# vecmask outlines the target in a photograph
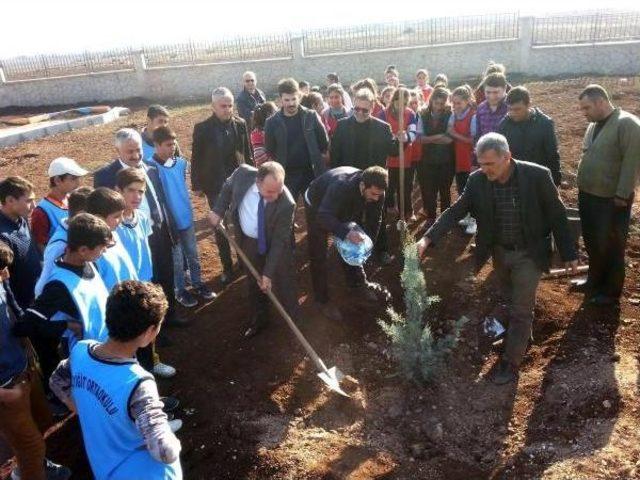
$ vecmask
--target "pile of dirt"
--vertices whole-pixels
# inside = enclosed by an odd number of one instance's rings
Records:
[[[511,478],[588,479],[638,478],[640,467],[640,413],[638,409],[640,324],[640,243],[636,205],[628,250],[628,276],[620,312],[581,307],[581,296],[568,292],[567,279],[544,280],[540,285],[533,338],[518,384],[496,387],[484,379],[499,354],[481,332],[481,319],[495,307],[495,282],[488,264],[477,277],[472,277],[472,239],[457,231],[450,234],[424,263],[428,290],[442,298],[432,313],[442,329],[463,314],[469,318],[460,343],[443,372],[428,387],[406,383],[396,373],[385,338],[375,321],[385,313],[382,305],[363,305],[348,296],[341,274],[333,276],[331,299],[344,308],[344,322],[334,323],[317,314],[309,300],[310,285],[303,211],[297,211],[296,256],[303,321],[300,327],[328,365],[336,365],[359,382],[348,385],[353,398],[342,398],[324,390],[312,365],[283,322],[274,313],[269,330],[248,341],[242,335],[248,318],[243,280],[239,278],[214,301],[185,313],[194,323],[189,328],[168,330],[174,345],[159,352],[165,361],[176,366],[179,374],[173,380],[160,382],[160,391],[178,396],[183,403],[182,458],[186,479],[430,479]],[[40,195],[46,191],[45,167],[50,159],[65,154],[94,169],[113,158],[112,134],[122,126],[142,127],[145,110],[138,109],[129,117],[103,127],[64,134],[0,151],[1,172],[24,175],[35,183]],[[578,92],[593,78],[530,84],[533,103],[555,119],[567,185],[560,193],[567,204],[576,205],[575,174],[585,122],[577,107]],[[52,458],[73,467],[77,480],[90,477],[76,420],[71,418],[50,435],[48,443]],[[204,219],[207,209],[201,198],[194,198],[198,239],[205,279],[219,292],[220,265],[212,235]],[[207,105],[175,109],[171,122],[188,157],[193,125],[210,114]],[[369,276],[391,289],[394,307],[402,307],[398,258],[390,267],[368,266]],[[639,115],[640,95],[634,84],[609,79],[607,84],[618,105]],[[340,271],[334,255],[329,257],[330,268]],[[393,246],[397,249],[397,235],[390,229]],[[414,232],[421,233],[422,225],[413,225]]]

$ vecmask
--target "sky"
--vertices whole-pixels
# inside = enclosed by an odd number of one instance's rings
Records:
[[[345,25],[416,19],[437,16],[469,15],[518,11],[523,15],[541,15],[571,11],[596,10],[600,8],[639,10],[638,0],[614,0],[604,3],[600,0],[535,0],[528,2],[495,2],[495,9],[488,0],[457,0],[453,2],[427,0],[415,2],[382,2],[378,0],[248,0],[231,1],[158,0],[8,0],[2,2],[0,9],[3,18],[0,41],[0,58],[43,53],[63,53],[89,50],[93,51],[125,46],[137,48],[143,45],[164,44],[190,40],[212,40],[240,35],[264,34]]]

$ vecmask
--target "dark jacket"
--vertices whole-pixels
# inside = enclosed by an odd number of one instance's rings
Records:
[[[330,170],[314,180],[309,187],[305,196],[310,216],[323,230],[344,239],[351,229],[352,223],[359,224],[374,242],[381,226],[384,201],[384,195],[376,202],[366,202],[360,190],[360,186],[363,171],[352,167],[338,167]]]
[[[303,129],[305,140],[309,153],[311,164],[315,177],[321,175],[326,169],[322,157],[322,153],[326,152],[328,148],[328,137],[325,129],[317,113],[313,110],[300,106],[300,113],[302,117]],[[287,130],[283,119],[284,114],[281,109],[268,119],[267,119],[264,130],[265,136],[265,147],[266,151],[287,169]]]
[[[265,103],[266,99],[265,95],[261,90],[256,88],[256,92],[252,95],[245,88],[237,95],[236,104],[238,115],[243,119],[249,127],[248,130],[251,131],[252,121],[252,114],[258,105]]]
[[[235,161],[233,165],[225,165],[225,159],[219,158],[220,147],[216,140],[216,128],[217,118],[214,115],[194,126],[191,165],[191,176],[192,190],[205,192],[209,196],[213,198],[219,193],[227,177],[241,164],[245,163],[253,165],[253,156],[245,120],[235,116],[231,119],[235,142],[234,148],[235,154]]]
[[[499,123],[498,132],[507,138],[513,157],[521,160],[530,162],[547,167],[551,172],[554,183],[557,187],[561,182],[561,173],[560,158],[553,120],[538,109],[534,107],[528,120],[520,122],[515,122],[508,115]]]
[[[279,265],[283,260],[283,255],[290,255],[293,250],[292,239],[292,233],[295,203],[288,190],[285,186],[283,191],[276,201],[265,204],[265,222],[268,251],[263,274],[273,279]],[[212,210],[223,218],[229,209],[234,221],[237,236],[243,235],[240,223],[238,210],[248,189],[256,182],[257,168],[241,164],[225,182]]]
[[[519,190],[522,226],[528,253],[542,271],[546,271],[550,268],[551,246],[551,232],[564,262],[578,259],[568,222],[565,207],[559,196],[548,169],[532,163],[515,160],[516,168],[515,173]],[[464,191],[455,203],[440,216],[436,222],[425,234],[435,244],[468,213],[476,219],[478,227],[476,241],[476,265],[479,270],[492,254],[496,242],[495,233],[495,206],[493,196],[493,184],[481,170],[476,170],[469,178]]]
[[[168,207],[166,197],[157,166],[151,163],[142,162],[142,167],[146,172],[147,176],[153,185],[159,204],[156,209],[156,204],[152,194],[150,188],[146,189],[145,195],[151,211],[151,216],[154,230],[162,228],[162,220],[163,218],[169,230],[169,234],[175,244],[179,238],[175,222]],[[115,189],[117,181],[117,174],[123,167],[119,159],[116,160],[94,172],[94,188],[105,187]],[[162,209],[162,215],[158,212],[158,208]]]
[[[390,125],[382,120],[372,117],[370,119],[368,148],[369,154],[369,162],[365,165],[359,165],[354,162],[355,155],[354,130],[357,120],[353,115],[349,117],[339,120],[334,134],[331,140],[330,155],[332,168],[344,166],[351,166],[363,170],[371,166],[378,166],[385,167],[387,157],[398,155],[398,143],[392,135]]]

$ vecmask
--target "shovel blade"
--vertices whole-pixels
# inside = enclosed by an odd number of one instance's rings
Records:
[[[346,397],[351,397],[345,392],[344,392],[340,386],[340,381],[344,378],[344,374],[335,366],[318,373],[319,378],[325,383],[329,389],[338,393]]]

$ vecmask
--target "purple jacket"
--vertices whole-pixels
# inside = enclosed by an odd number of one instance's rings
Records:
[[[479,105],[476,112],[476,142],[482,136],[488,133],[497,131],[499,123],[500,123],[507,113],[508,109],[505,98],[503,99],[495,111],[492,111],[486,100]]]

